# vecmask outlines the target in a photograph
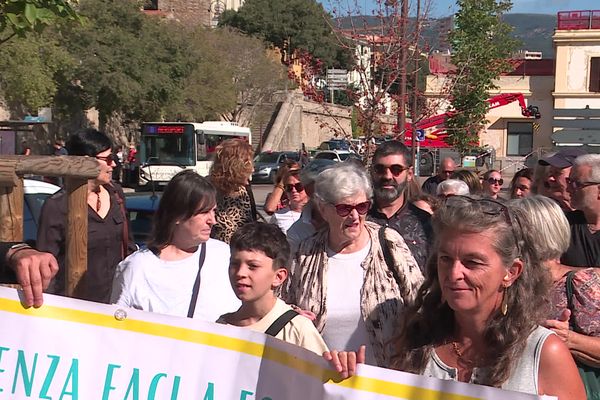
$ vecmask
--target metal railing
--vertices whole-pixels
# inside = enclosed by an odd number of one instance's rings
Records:
[[[600,29],[600,10],[578,10],[574,11],[564,11],[558,12],[557,21],[557,30],[577,30]]]

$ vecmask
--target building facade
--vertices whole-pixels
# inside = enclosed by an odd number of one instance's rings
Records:
[[[553,93],[554,109],[553,130],[553,141],[558,145],[583,145],[588,146],[588,151],[595,151],[594,147],[600,144],[600,10],[594,11],[577,11],[559,12],[558,17],[558,24],[553,39],[556,52],[556,68],[555,85]]]

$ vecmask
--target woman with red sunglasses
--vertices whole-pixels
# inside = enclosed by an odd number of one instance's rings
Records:
[[[366,344],[367,363],[380,366],[389,366],[389,343],[395,332],[395,326],[406,306],[411,305],[423,280],[420,269],[403,239],[398,232],[364,220],[370,208],[373,194],[370,179],[362,166],[343,162],[320,173],[316,181],[315,192],[316,203],[326,225],[300,244],[291,261],[291,277],[282,295],[284,300],[316,315],[315,323],[329,348],[353,350]]]

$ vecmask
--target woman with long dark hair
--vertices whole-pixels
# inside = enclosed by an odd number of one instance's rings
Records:
[[[228,244],[210,238],[211,228],[215,224],[216,190],[207,179],[190,170],[185,170],[175,175],[166,187],[155,215],[150,239],[147,248],[136,252],[123,261],[119,266],[115,277],[111,302],[128,307],[177,316],[186,316],[213,322],[221,315],[239,309],[239,301],[231,288],[228,275],[230,253]]]

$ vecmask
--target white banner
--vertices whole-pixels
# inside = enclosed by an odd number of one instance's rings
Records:
[[[329,370],[325,361],[313,353],[270,337],[244,329],[149,313],[54,296],[46,295],[44,306],[39,309],[24,309],[19,302],[16,289],[0,288],[0,400],[40,399],[49,400],[152,400],[226,400],[349,399],[373,400],[394,399],[427,400],[458,400],[491,399],[531,400],[539,397],[480,386],[440,380],[367,366],[359,366],[359,376],[340,382],[334,382],[335,373]]]

